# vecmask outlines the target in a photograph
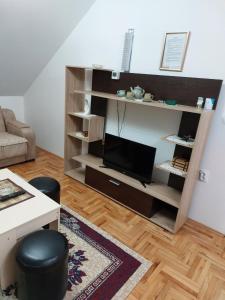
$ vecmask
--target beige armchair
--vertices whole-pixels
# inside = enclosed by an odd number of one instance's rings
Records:
[[[13,111],[8,109],[0,109],[0,168],[14,164],[30,160],[35,159],[36,155],[35,146],[36,148],[35,141],[35,136],[31,128],[27,125],[21,122],[17,121]]]

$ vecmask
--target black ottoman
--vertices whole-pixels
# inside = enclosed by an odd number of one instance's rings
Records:
[[[19,244],[16,256],[17,265],[18,299],[23,300],[62,300],[66,292],[68,276],[68,243],[66,238],[59,232],[52,230],[40,230],[26,236]]]
[[[34,178],[28,182],[30,183],[30,184],[43,193],[58,203],[60,203],[60,185],[57,180],[54,179],[50,177],[36,177],[38,178]]]

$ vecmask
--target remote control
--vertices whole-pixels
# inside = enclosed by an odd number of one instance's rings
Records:
[[[21,190],[21,191],[14,192],[3,196],[0,196],[0,202],[6,201],[12,198],[17,197],[21,195],[25,194],[25,190]]]

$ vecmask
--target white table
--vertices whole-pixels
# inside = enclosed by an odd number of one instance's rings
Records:
[[[58,230],[59,219],[60,215],[60,205],[52,200],[32,186],[23,179],[6,168],[2,170],[0,170],[0,180],[6,179],[8,178],[23,188],[34,196],[34,197],[10,207],[0,211],[0,286],[2,290],[6,289],[11,284],[15,282],[15,255],[16,245],[19,239],[20,239],[29,233],[39,229],[46,224],[50,224],[50,228]]]

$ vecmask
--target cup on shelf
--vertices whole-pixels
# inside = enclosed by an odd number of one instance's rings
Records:
[[[149,102],[153,101],[155,97],[154,94],[149,93],[145,93],[143,101],[145,102]]]
[[[126,95],[126,90],[118,90],[117,92],[117,96],[120,97],[125,97]]]

